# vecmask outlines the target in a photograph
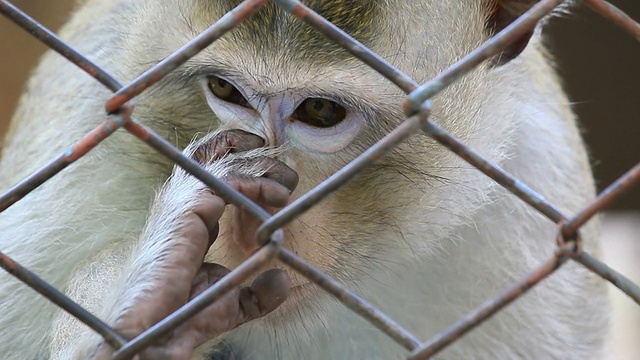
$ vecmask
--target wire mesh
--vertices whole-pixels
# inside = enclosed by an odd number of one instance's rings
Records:
[[[637,183],[640,176],[640,164],[636,165],[573,216],[567,215],[519,180],[486,159],[430,119],[431,98],[534,28],[539,21],[561,4],[562,0],[541,0],[519,18],[484,44],[423,85],[419,84],[366,47],[297,0],[273,0],[276,4],[330,39],[392,82],[407,94],[403,105],[408,119],[373,146],[326,180],[272,216],[242,194],[209,173],[160,136],[133,118],[135,97],[190,59],[261,8],[267,0],[246,0],[180,49],[129,83],[124,85],[9,2],[0,0],[0,12],[25,30],[99,81],[114,93],[104,106],[109,115],[105,121],[49,163],[0,196],[0,212],[5,210],[94,148],[118,129],[123,128],[213,189],[227,201],[242,207],[263,221],[257,233],[258,242],[264,245],[260,250],[209,289],[160,322],[130,341],[126,340],[113,329],[5,254],[0,253],[0,266],[100,334],[116,350],[113,359],[128,359],[240,284],[272,258],[276,258],[325,290],[390,337],[410,352],[409,360],[426,359],[438,353],[542,281],[569,260],[575,261],[613,284],[640,305],[640,288],[624,276],[582,250],[579,230],[588,220],[608,206],[625,191]],[[401,325],[344,286],[283,246],[282,227],[310,209],[410,136],[421,130],[558,225],[558,248],[552,257],[530,273],[482,304],[429,340],[422,341]],[[640,25],[619,9],[603,0],[585,0],[584,3],[640,40]]]

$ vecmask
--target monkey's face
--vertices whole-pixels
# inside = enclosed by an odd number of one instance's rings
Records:
[[[300,183],[292,195],[293,201],[310,190],[335,172],[375,140],[368,132],[371,128],[370,122],[380,118],[372,112],[363,111],[365,100],[345,95],[349,93],[348,89],[357,87],[359,83],[341,69],[318,69],[309,67],[305,70],[308,77],[312,71],[317,73],[308,78],[288,79],[288,83],[269,80],[272,76],[264,73],[263,81],[249,81],[242,76],[209,75],[200,83],[207,102],[221,129],[240,129],[257,135],[264,139],[267,146],[279,149],[278,159],[294,169],[300,175]],[[370,210],[375,206],[375,181],[368,184],[360,184],[341,194],[356,190],[358,198],[348,201],[344,196],[336,195],[324,201],[317,207],[297,218],[285,228],[285,245],[323,270],[333,274],[339,269],[341,273],[346,275],[344,264],[357,264],[353,254],[362,251],[358,256],[371,256],[362,238],[373,231],[369,224],[368,230],[362,231],[357,218],[365,223],[380,221],[383,217]],[[237,239],[255,238],[255,229],[244,224],[242,213],[232,206],[221,220],[221,230],[219,238],[212,249],[210,260],[234,267],[247,258],[252,249]],[[291,273],[294,288],[300,293],[307,281],[295,273]],[[274,212],[278,209],[267,209]]]
[[[268,4],[250,19],[206,49],[165,79],[164,83],[146,94],[137,109],[142,120],[166,126],[163,130],[187,129],[184,138],[215,129],[239,129],[255,134],[264,139],[267,146],[281,149],[277,158],[298,173],[300,182],[291,199],[296,199],[329,177],[406,119],[400,109],[404,94],[386,79],[274,5]],[[375,164],[353,181],[285,227],[285,245],[322,270],[343,281],[360,280],[367,274],[367,264],[383,262],[396,252],[432,252],[451,227],[476,208],[489,181],[423,135],[416,135],[388,156]],[[387,2],[310,1],[323,15],[418,81],[431,78],[486,39],[484,9],[464,1],[428,1],[407,5],[391,5]],[[490,158],[498,161],[508,156],[504,150],[517,96],[497,91],[508,79],[498,72],[483,67],[435,98],[433,119]],[[165,6],[157,16],[167,22],[151,40],[148,33],[130,34],[132,51],[141,68],[170,53],[223,15],[236,2],[218,1],[187,1]],[[233,238],[231,229],[240,226],[237,211],[230,208],[221,221],[221,231],[208,259],[233,268],[249,255]],[[303,286],[307,281],[293,273],[293,286]],[[140,36],[152,45],[144,49],[136,48]],[[148,49],[157,50],[156,58],[149,55]],[[408,30],[407,23],[422,26]],[[144,106],[145,99],[151,99],[149,108]],[[151,24],[138,29],[156,28]],[[401,22],[394,20],[399,16],[406,20]]]

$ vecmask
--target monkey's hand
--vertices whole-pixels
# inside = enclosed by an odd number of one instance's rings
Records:
[[[130,265],[122,296],[115,309],[114,329],[127,338],[133,338],[164,318],[222,278],[229,270],[218,264],[203,263],[205,255],[218,234],[218,221],[225,210],[226,202],[195,179],[177,168],[156,199],[144,234]],[[274,269],[262,273],[250,286],[236,289],[220,299],[139,354],[135,359],[190,359],[196,347],[246,322],[269,313],[282,303],[289,293],[289,279],[283,271]],[[235,160],[225,161],[225,154],[242,152],[262,145],[262,139],[254,135],[235,130],[207,137],[189,147],[185,152],[246,196],[264,207],[281,207],[286,205],[298,179],[297,174],[283,163],[266,156],[238,156]],[[94,354],[94,359],[110,359],[113,351],[109,345],[101,343]],[[261,169],[259,176],[237,173],[240,168]],[[256,220],[247,216],[248,227],[257,228]]]

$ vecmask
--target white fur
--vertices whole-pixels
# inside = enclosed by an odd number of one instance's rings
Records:
[[[424,135],[415,135],[385,159],[288,226],[286,246],[346,284],[425,340],[550,257],[555,245],[555,225]],[[96,150],[0,215],[0,249],[40,275],[108,322],[118,308],[141,293],[151,278],[140,275],[157,271],[154,262],[201,185],[178,169],[158,194],[155,207],[148,211],[155,189],[168,178],[172,165],[124,132],[118,132]],[[484,65],[434,98],[434,120],[570,214],[593,197],[593,184],[585,151],[570,108],[536,34],[525,51],[500,69]],[[579,267],[570,264],[444,352],[443,358],[514,359],[570,359],[601,358],[609,313],[604,285]],[[400,108],[402,94],[372,70],[356,62],[297,66],[281,59],[277,48],[256,58],[250,44],[236,44],[224,38],[181,68],[187,72],[203,66],[229,66],[239,75],[237,84],[263,95],[303,96],[307,88],[327,93],[340,92],[357,99],[363,109],[381,109],[381,118],[362,117],[367,122],[351,146],[330,155],[291,144],[276,155],[300,174],[300,184],[293,195],[297,197],[328,177],[403,118]],[[31,80],[15,117],[0,164],[0,186],[8,188],[102,121],[101,109],[109,94],[92,80],[56,55],[47,54]],[[80,50],[127,82],[172,52],[206,26],[209,14],[192,14],[189,9],[192,0],[168,2],[123,0],[107,2],[94,0],[82,6],[61,33]],[[293,297],[271,315],[222,336],[249,359],[385,359],[405,357],[407,352],[320,291],[311,290],[301,298]],[[371,47],[418,81],[430,78],[486,40],[484,2],[467,0],[386,2],[399,17],[377,24],[380,37]],[[94,335],[18,282],[2,274],[0,281],[0,352],[5,359],[69,358],[96,343]],[[135,115],[181,147],[197,132],[214,130],[218,124],[201,93],[200,82],[169,78],[138,98]],[[221,220],[221,233],[207,259],[233,267],[244,259],[225,230],[234,219],[229,215]],[[595,220],[582,233],[588,251],[597,251]],[[305,281],[291,273],[295,285]]]

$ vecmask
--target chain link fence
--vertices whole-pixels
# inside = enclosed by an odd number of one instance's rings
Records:
[[[535,27],[538,22],[561,4],[564,0],[543,0],[498,34],[425,84],[420,85],[344,32],[297,0],[273,0],[276,4],[344,48],[348,52],[380,73],[407,94],[404,105],[407,120],[350,163],[321,184],[272,216],[229,186],[213,176],[171,144],[131,116],[134,111],[131,100],[236,26],[263,6],[268,0],[246,0],[179,50],[128,84],[123,84],[7,1],[0,0],[0,12],[35,37],[85,71],[115,93],[105,105],[108,115],[105,121],[48,164],[0,196],[0,212],[6,209],[83,156],[118,129],[123,128],[174,162],[213,189],[229,202],[242,207],[263,221],[257,233],[258,242],[264,244],[257,253],[213,286],[172,314],[129,342],[102,321],[84,309],[36,275],[0,252],[0,266],[100,334],[116,350],[113,359],[128,359],[200,311],[248,278],[270,259],[275,258],[315,283],[397,342],[410,352],[408,360],[429,359],[521,296],[568,261],[575,261],[613,284],[640,305],[640,288],[624,276],[582,250],[579,229],[593,216],[604,209],[640,179],[640,163],[633,167],[575,215],[567,215],[519,180],[490,162],[430,119],[431,98]],[[337,281],[317,269],[300,257],[282,246],[283,236],[281,228],[323,199],[411,135],[421,130],[538,211],[559,227],[557,240],[558,246],[554,255],[529,274],[485,302],[431,339],[420,339]],[[640,40],[640,25],[614,6],[603,0],[583,0],[585,4]]]

